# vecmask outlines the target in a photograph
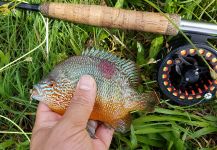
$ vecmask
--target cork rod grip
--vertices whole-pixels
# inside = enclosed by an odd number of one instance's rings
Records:
[[[49,17],[61,19],[77,23],[85,24],[103,27],[115,28],[144,31],[147,32],[158,33],[168,35],[176,35],[179,31],[173,25],[166,17],[159,13],[137,11],[120,9],[110,7],[94,5],[69,4],[57,3],[45,3],[40,6],[40,11],[45,15]],[[174,14],[170,15],[168,14],[172,21],[179,26],[180,20],[180,16]]]

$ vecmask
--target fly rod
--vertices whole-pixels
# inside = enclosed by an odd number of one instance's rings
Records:
[[[4,1],[0,2],[0,6],[7,4],[9,8],[14,7],[18,9],[22,9],[27,10],[41,12],[45,16],[52,18],[55,18],[72,22],[103,27],[116,28],[122,29],[137,30],[142,31],[162,34],[167,35],[177,35],[180,29],[184,32],[191,32],[205,34],[217,34],[217,25],[210,23],[198,22],[181,19],[181,17],[177,14],[166,14],[167,17],[164,14],[152,12],[146,12],[130,10],[121,9],[104,6],[94,5],[71,4],[67,3],[54,3],[32,4],[22,3],[16,4],[11,2]],[[176,26],[173,25],[176,24]]]

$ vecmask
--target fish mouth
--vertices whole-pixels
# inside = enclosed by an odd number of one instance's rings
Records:
[[[41,90],[39,89],[41,88],[36,85],[34,85],[32,90],[30,91],[31,95],[30,98],[35,100],[42,101],[43,99],[43,95]]]

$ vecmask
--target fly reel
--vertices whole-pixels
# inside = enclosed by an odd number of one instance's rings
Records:
[[[193,42],[197,49],[194,49],[193,46],[185,41],[182,43],[176,43],[181,41],[176,39],[170,47],[172,50],[163,60],[160,65],[158,73],[158,82],[161,89],[164,94],[173,101],[179,104],[184,105],[191,105],[208,101],[214,98],[217,88],[217,80],[213,79],[211,76],[209,67],[207,65],[201,57],[202,56],[207,62],[211,68],[217,72],[217,51],[211,47],[207,44],[207,40],[210,36],[201,35],[197,34],[189,34],[189,37]]]

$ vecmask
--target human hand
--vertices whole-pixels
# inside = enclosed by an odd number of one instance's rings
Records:
[[[79,81],[73,98],[69,107],[63,116],[60,115],[50,110],[44,103],[40,102],[37,110],[36,119],[31,140],[31,144],[30,149],[33,150],[72,150],[76,149],[83,150],[89,149],[87,150],[104,150],[109,148],[112,138],[114,130],[109,128],[102,124],[96,130],[95,139],[92,139],[89,135],[86,129],[87,123],[89,118],[92,111],[95,100],[96,94],[96,85],[95,81],[91,76],[85,75]]]

